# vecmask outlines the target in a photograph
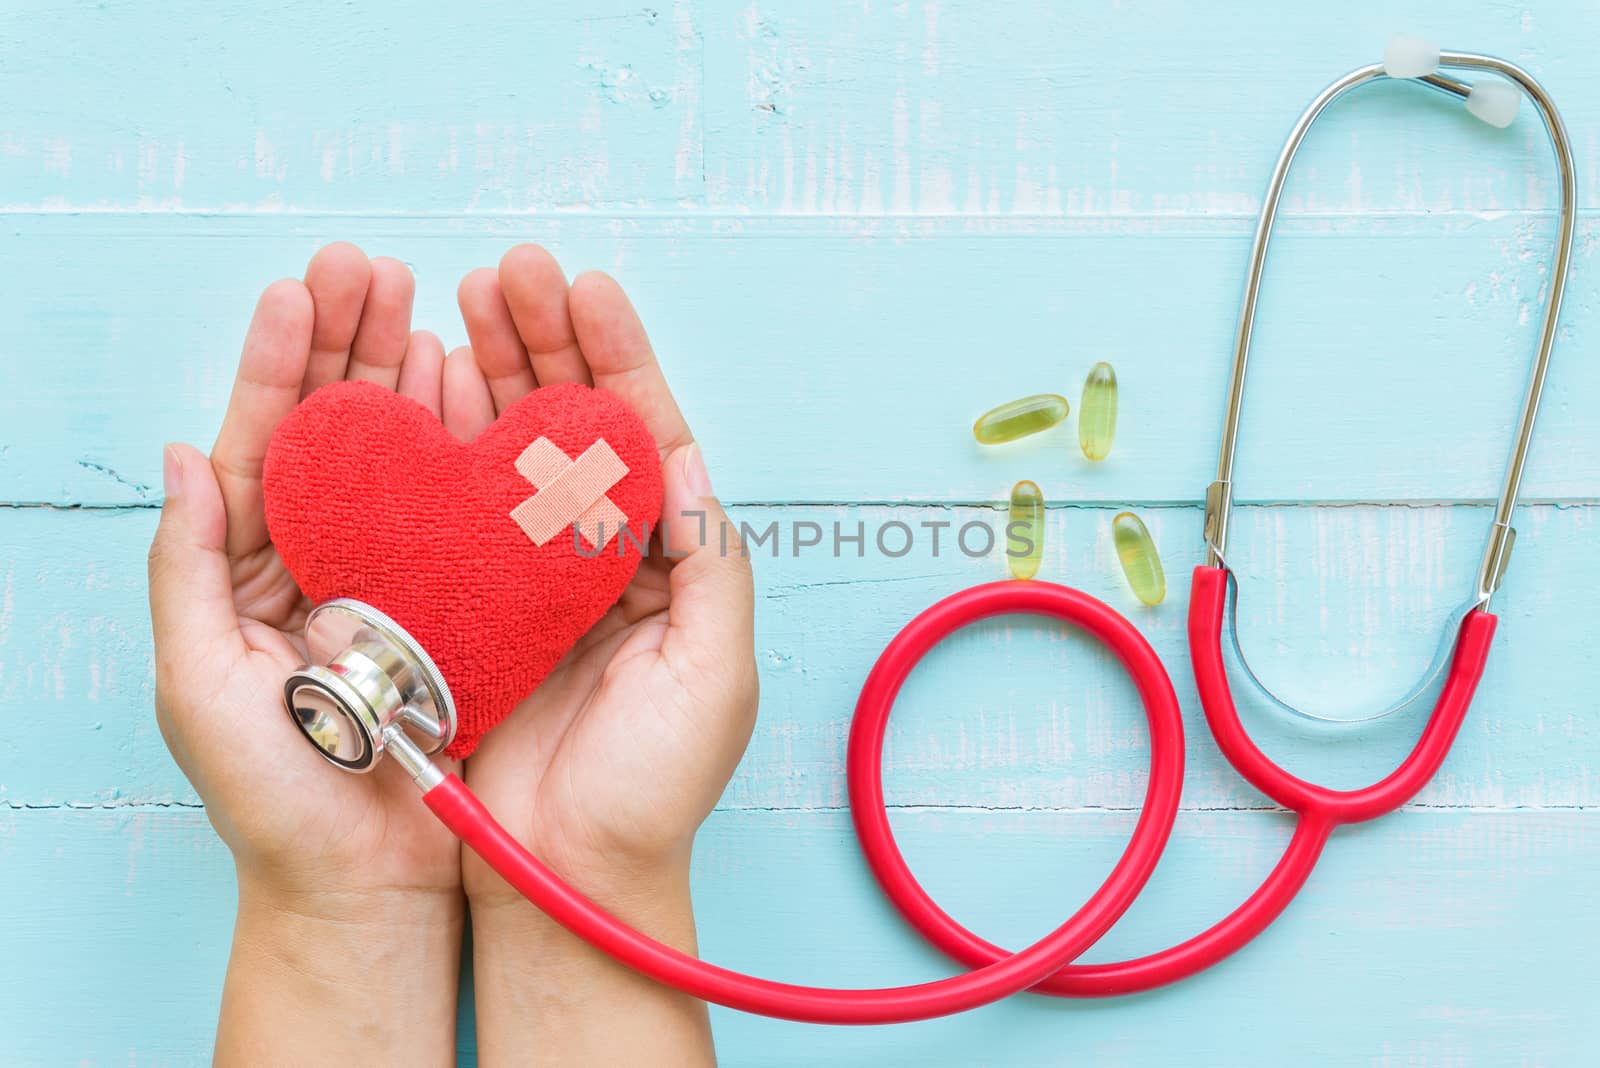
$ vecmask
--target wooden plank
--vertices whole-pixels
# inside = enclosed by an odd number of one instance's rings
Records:
[[[1305,28],[1255,13],[1158,0],[1100,5],[1091,13],[1030,3],[947,0],[938,4],[673,3],[647,7],[610,2],[570,10],[495,2],[442,13],[414,0],[371,8],[292,3],[265,13],[242,0],[170,4],[158,20],[130,0],[99,4],[9,4],[0,24],[10,60],[0,72],[0,97],[33,103],[0,119],[0,203],[13,208],[244,211],[385,209],[400,212],[703,206],[731,211],[1107,214],[1252,212],[1274,154],[1302,104],[1339,73],[1379,59],[1394,13],[1376,2],[1353,3]],[[1385,85],[1329,115],[1306,151],[1289,206],[1314,210],[1492,211],[1554,204],[1549,148],[1529,117],[1506,134],[1486,129],[1421,90]],[[1569,3],[1539,15],[1508,4],[1451,11],[1448,46],[1490,50],[1526,64],[1549,85],[1579,136],[1597,121],[1585,44],[1600,28],[1593,6]],[[1591,181],[1583,203],[1600,205]]]
[[[26,216],[11,219],[17,262],[27,264],[31,285],[0,290],[0,317],[11,326],[0,348],[10,387],[0,399],[0,502],[147,504],[158,492],[160,445],[172,437],[207,443],[215,433],[255,294],[275,276],[299,271],[317,244],[340,236],[406,259],[420,270],[417,322],[464,341],[453,299],[458,278],[523,238],[549,242],[570,269],[610,268],[633,290],[725,498],[748,502],[996,501],[1017,476],[1040,479],[1053,500],[1197,502],[1213,474],[1249,229],[1241,222],[1186,221],[1135,226],[1046,220],[1010,222],[499,218],[494,220]],[[1237,478],[1241,500],[1483,500],[1496,494],[1537,332],[1549,218],[1473,218],[1302,222],[1278,240],[1261,309]],[[1588,219],[1524,493],[1533,499],[1592,500],[1600,480],[1600,443],[1588,425],[1600,364],[1579,358],[1584,326],[1600,303]],[[972,442],[970,424],[988,406],[1033,392],[1064,392],[1075,406],[1085,373],[1100,358],[1117,366],[1123,396],[1117,446],[1103,465],[1080,457],[1073,422],[1034,440],[987,451]]]
[[[882,1063],[1046,1065],[1064,1062],[1277,1065],[1340,1058],[1396,1062],[1586,1063],[1596,1053],[1589,1017],[1599,987],[1589,960],[1589,887],[1600,873],[1600,822],[1595,813],[1411,812],[1340,835],[1297,904],[1257,944],[1211,973],[1154,994],[1105,1002],[1065,1003],[1022,997],[962,1017],[892,1028],[816,1028],[716,1011],[719,1053],[726,1064]],[[9,1064],[186,1063],[203,1060],[211,1040],[233,909],[231,863],[200,812],[168,809],[118,813],[0,809],[0,952],[19,980],[0,1003],[0,1059]],[[917,981],[950,973],[950,966],[906,931],[864,871],[842,812],[724,813],[713,816],[697,842],[695,880],[704,956],[727,965],[793,981],[866,985]],[[917,810],[894,817],[909,860],[934,895],[981,933],[1014,945],[1039,935],[1066,916],[1111,866],[1132,825],[1129,813]],[[1146,894],[1092,957],[1150,951],[1194,932],[1233,906],[1267,872],[1287,835],[1287,819],[1267,812],[1188,813]],[[464,1009],[463,1062],[474,1063],[470,1014]]]
[[[1353,68],[1381,60],[1385,40],[1398,29],[1442,36],[1443,47],[1496,53],[1528,66],[1556,98],[1579,146],[1597,121],[1585,41],[1600,33],[1600,10],[1593,5],[1478,5],[1422,26],[1396,16],[1393,6],[1365,1],[1265,18],[1255,5],[1196,5],[1177,0],[1133,0],[1088,6],[981,0],[833,5],[716,0],[706,6],[705,83],[708,199],[713,205],[789,212],[1085,215],[1254,213],[1279,148],[1300,111],[1326,84]],[[1296,211],[1492,211],[1556,203],[1550,149],[1528,105],[1510,132],[1488,130],[1420,87],[1381,85],[1341,103],[1321,119],[1299,158],[1286,206]],[[1589,178],[1581,194],[1585,205],[1600,205],[1600,188]]]
[[[0,509],[0,721],[38,727],[0,732],[0,801],[108,806],[196,800],[162,745],[153,717],[143,558],[156,517],[152,510]],[[968,557],[959,546],[962,526],[1000,520],[993,509],[859,508],[740,508],[734,514],[756,534],[779,525],[754,562],[758,586],[757,645],[763,688],[761,717],[747,755],[723,800],[731,808],[809,808],[844,804],[844,740],[859,686],[881,648],[912,615],[955,589],[1006,575],[1000,556]],[[1329,712],[1376,706],[1402,693],[1429,660],[1445,621],[1470,587],[1489,520],[1486,507],[1244,508],[1239,513],[1234,559],[1244,582],[1241,629],[1263,677],[1292,697]],[[1103,651],[1083,638],[1025,620],[1003,618],[944,642],[908,681],[891,724],[886,766],[889,795],[896,804],[1045,808],[1137,805],[1145,782],[1146,744],[1131,686]],[[1517,555],[1495,607],[1502,624],[1481,691],[1451,758],[1419,804],[1493,807],[1597,805],[1600,728],[1592,715],[1586,674],[1596,508],[1539,506],[1520,512]],[[1167,566],[1170,596],[1155,610],[1139,607],[1123,585],[1108,538],[1112,508],[1052,508],[1042,577],[1077,585],[1130,615],[1171,671],[1189,725],[1187,807],[1208,808],[1264,805],[1221,760],[1200,721],[1184,636],[1188,573],[1202,559],[1196,508],[1144,510]],[[1306,729],[1240,691],[1242,708],[1262,744],[1300,773],[1346,788],[1380,779],[1410,747],[1426,709],[1420,708],[1367,728]],[[874,545],[880,529],[892,550],[903,536],[892,524],[904,523],[915,539],[911,554],[886,559]],[[810,522],[822,532],[822,544],[794,556],[794,533]],[[862,557],[848,541],[833,555],[833,523],[844,537],[863,532]],[[930,540],[936,523],[948,523],[937,556]],[[973,527],[966,544],[980,549],[983,536]]]
[[[276,211],[288,209],[362,210],[380,202],[402,211],[670,205],[701,197],[700,42],[689,4],[651,8],[629,3],[463,5],[446,11],[412,0],[367,7],[300,2],[272,6],[185,0],[164,6],[158,18],[136,0],[8,4],[0,19],[7,61],[0,69],[0,97],[13,103],[0,120],[0,199],[5,208]]]

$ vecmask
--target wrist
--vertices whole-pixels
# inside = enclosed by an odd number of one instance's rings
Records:
[[[411,944],[419,949],[460,939],[463,929],[466,906],[462,891],[407,887],[365,887],[357,888],[296,886],[259,878],[241,869],[238,873],[238,927],[246,936],[269,935],[273,946],[307,964],[320,963],[311,957],[342,954],[345,960],[389,958],[388,943]]]
[[[624,910],[647,912],[678,900],[687,908],[689,871],[694,837],[647,850],[610,844],[574,847],[571,836],[535,832],[517,837],[533,856],[571,886],[609,911]],[[514,917],[525,911],[543,915],[472,850],[463,849],[461,871],[462,888],[476,924],[480,918]]]
[[[704,1003],[645,978],[570,933],[507,887],[505,894],[482,891],[471,899],[473,963],[480,1057],[485,1065],[523,1063],[528,1049],[542,1049],[552,1063],[660,1063],[666,1050],[673,1064],[715,1064],[708,1014]],[[634,864],[622,870],[557,870],[579,891],[624,923],[681,952],[696,955],[697,946],[686,856],[682,861],[645,870]]]
[[[351,1057],[358,1064],[376,1056],[392,1064],[446,1063],[453,1058],[456,1000],[465,909],[459,894],[412,890],[288,891],[240,873],[238,910],[218,1032],[217,1063],[256,1063],[265,1049],[280,1063],[328,1063]]]
[[[549,864],[558,876],[609,913],[639,929],[686,952],[694,952],[694,927],[687,855],[644,863],[635,861],[620,862],[613,865],[557,863]],[[474,930],[492,930],[555,946],[578,941],[475,857],[467,873],[468,901]]]
[[[408,890],[327,891],[285,893],[280,889],[254,884],[241,875],[233,952],[264,974],[278,973],[337,998],[358,991],[384,990],[409,1001],[408,994],[438,998],[442,984],[454,990],[465,915],[461,895]]]
[[[396,907],[429,912],[443,918],[453,911],[464,915],[465,901],[457,869],[449,881],[350,879],[347,874],[322,872],[307,864],[303,870],[288,870],[290,866],[281,862],[264,866],[234,857],[234,866],[240,906],[270,913],[280,913],[307,920],[342,922],[359,918],[350,912],[350,903],[362,901],[381,902]],[[375,917],[376,909],[370,906],[363,914]]]

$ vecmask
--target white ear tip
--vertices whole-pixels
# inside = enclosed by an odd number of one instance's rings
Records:
[[[1388,41],[1385,48],[1383,64],[1386,74],[1390,77],[1400,79],[1411,79],[1434,73],[1440,65],[1440,50],[1437,44],[1415,36],[1404,34],[1394,34]]]
[[[1465,100],[1465,106],[1470,113],[1491,126],[1502,128],[1509,126],[1515,118],[1521,101],[1522,93],[1519,87],[1510,82],[1497,78],[1488,78],[1474,84]]]

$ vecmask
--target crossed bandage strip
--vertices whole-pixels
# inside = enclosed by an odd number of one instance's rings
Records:
[[[528,445],[515,462],[516,471],[536,487],[536,492],[511,511],[510,516],[537,547],[543,545],[562,530],[572,524],[593,550],[600,550],[628,519],[606,494],[629,470],[605,440],[599,438],[574,461],[549,439],[541,437]]]

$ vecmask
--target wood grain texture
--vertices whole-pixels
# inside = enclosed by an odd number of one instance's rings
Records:
[[[1483,4],[1444,15],[1428,2],[1397,7],[1367,0],[1327,7],[1298,6],[1288,18],[1263,17],[1260,7],[1140,0],[1082,5],[1041,5],[1024,0],[831,5],[718,1],[707,14],[705,128],[710,202],[782,211],[1085,215],[1254,213],[1260,190],[1293,114],[1337,73],[1381,57],[1381,44],[1398,24],[1427,26],[1446,48],[1494,48],[1552,81],[1581,79],[1586,63],[1561,37],[1600,30],[1600,13],[1588,5]],[[1488,211],[1553,205],[1553,180],[1543,139],[1531,123],[1505,139],[1473,124],[1440,120],[1450,109],[1441,99],[1394,107],[1412,87],[1387,86],[1340,105],[1307,145],[1285,207],[1322,211]],[[1593,103],[1577,88],[1562,95],[1569,123],[1591,124]],[[1472,167],[1441,166],[1442,159],[1481,159]],[[1327,69],[1312,56],[1342,57]],[[1600,203],[1591,185],[1582,204]]]
[[[715,1011],[721,1060],[728,1065],[890,1064],[1040,1066],[1080,1062],[1220,1065],[1306,1063],[1586,1063],[1593,992],[1588,941],[1552,918],[1585,916],[1600,865],[1600,820],[1594,812],[1479,813],[1430,810],[1342,832],[1302,897],[1263,940],[1223,966],[1178,987],[1113,1001],[1066,1002],[1024,996],[960,1017],[890,1028],[817,1028]],[[149,808],[122,813],[0,810],[1,955],[20,979],[0,1002],[0,1061],[8,1065],[204,1063],[207,1056],[232,918],[232,865],[200,812]],[[857,853],[844,812],[718,812],[698,838],[693,873],[706,958],[791,981],[859,985],[920,981],[950,973],[950,965],[918,941],[879,896]],[[994,940],[1021,945],[1061,921],[1108,871],[1132,829],[1131,813],[1026,813],[925,809],[895,814],[896,829],[912,867],[953,914]],[[1288,817],[1262,812],[1186,813],[1146,894],[1090,957],[1136,954],[1187,936],[1225,912],[1266,874],[1288,834]],[[461,1032],[465,1060],[474,1052],[470,1025]]]
[[[0,205],[58,210],[339,211],[519,211],[597,207],[882,214],[1250,214],[1291,115],[1336,73],[1376,58],[1399,19],[1453,47],[1490,49],[1529,66],[1558,93],[1580,144],[1600,105],[1582,90],[1600,15],[1592,5],[1489,3],[1445,11],[1424,1],[1405,11],[1371,0],[1263,19],[1255,9],[1155,0],[1048,6],[1030,0],[812,4],[799,0],[693,0],[645,5],[609,0],[570,7],[495,3],[460,6],[445,22],[422,0],[340,9],[298,0],[263,10],[241,1],[178,0],[155,19],[135,0],[59,3],[19,0],[0,14],[8,61],[0,71],[0,98],[36,101],[0,122]],[[1493,211],[1555,204],[1546,146],[1532,123],[1503,134],[1448,117],[1449,105],[1420,90],[1421,102],[1393,107],[1408,89],[1384,86],[1338,109],[1308,147],[1288,206],[1313,210]],[[1600,191],[1589,181],[1582,204],[1600,206]]]
[[[1200,723],[1182,632],[1250,233],[1269,166],[1304,100],[1404,28],[1524,63],[1553,91],[1573,136],[1584,215],[1488,674],[1442,775],[1397,817],[1342,832],[1300,903],[1259,944],[1210,974],[1149,996],[1085,1005],[1021,998],[959,1018],[887,1029],[813,1029],[717,1011],[718,1046],[727,1065],[1585,1064],[1595,1062],[1592,887],[1600,869],[1600,671],[1589,645],[1600,509],[1599,365],[1585,357],[1600,301],[1600,100],[1590,88],[1600,8],[1588,2],[1281,5],[1274,9],[1156,0],[1049,6],[1035,0],[813,3],[790,0],[431,6],[19,0],[0,16],[0,649],[0,939],[12,981],[0,1003],[0,1065],[194,1064],[208,1055],[232,910],[231,864],[154,728],[143,558],[159,504],[160,444],[214,436],[254,295],[333,238],[404,259],[418,273],[417,322],[460,344],[455,281],[521,239],[547,243],[569,270],[608,269],[634,294],[734,517],[780,538],[756,560],[762,713],[750,750],[697,844],[694,879],[707,957],[774,977],[865,986],[947,974],[880,899],[852,844],[841,770],[849,714],[872,657],[903,622],[942,594],[1005,574],[996,552],[967,555],[953,537],[967,523],[992,524],[1013,481],[1034,478],[1052,503],[1042,577],[1074,584],[1131,614],[1173,673],[1189,731],[1189,771],[1177,834],[1147,894],[1091,957],[1150,951],[1212,922],[1258,882],[1287,838],[1289,821],[1228,771]],[[1378,86],[1330,111],[1301,152],[1268,269],[1241,443],[1234,562],[1244,584],[1240,628],[1269,682],[1316,708],[1374,704],[1408,685],[1473,577],[1547,290],[1555,172],[1532,114],[1493,132],[1412,87]],[[1089,893],[1128,836],[1148,754],[1131,687],[1096,646],[1033,620],[975,626],[938,647],[907,684],[890,727],[885,780],[910,863],[938,898],[983,934],[1014,944],[1039,935]],[[1125,397],[1116,448],[1104,465],[1081,460],[1072,425],[1012,448],[979,450],[966,428],[990,404],[1046,389],[1072,398],[1096,359],[1115,364]],[[1416,736],[1420,709],[1360,731],[1299,728],[1256,703],[1245,714],[1264,747],[1299,773],[1345,787],[1383,776]],[[1171,595],[1147,611],[1123,588],[1109,543],[1110,516],[1135,506],[1163,549]],[[914,532],[911,551],[890,559],[873,536],[894,523]],[[463,1063],[475,1060],[469,986],[459,1029]],[[792,553],[804,523],[823,543]]]
[[[362,210],[382,201],[398,212],[455,209],[491,210],[679,203],[700,197],[700,39],[689,5],[663,11],[634,5],[464,5],[449,14],[447,33],[433,32],[439,9],[416,0],[332,11],[310,0],[263,6],[181,0],[154,17],[139,0],[61,4],[23,0],[0,13],[7,62],[0,70],[0,98],[34,103],[7,115],[0,154],[0,204],[60,210]]]
[[[521,239],[546,242],[572,271],[601,267],[626,278],[717,476],[718,490],[734,502],[993,501],[1006,496],[1009,475],[1025,462],[1052,500],[1198,501],[1213,472],[1250,226],[1243,220],[1162,220],[1131,227],[1069,219],[977,220],[516,217],[453,219],[17,215],[9,221],[33,286],[0,291],[13,388],[0,398],[10,449],[0,456],[0,499],[100,505],[149,503],[156,492],[161,444],[171,436],[206,442],[214,434],[255,294],[275,277],[299,271],[319,243],[342,237],[417,267],[417,320],[464,344],[454,301],[456,281]],[[1312,219],[1285,228],[1275,247],[1261,308],[1237,480],[1241,500],[1360,501],[1489,499],[1496,493],[1536,336],[1551,217]],[[1590,269],[1594,224],[1587,217],[1525,493],[1532,499],[1591,501],[1600,482],[1600,440],[1592,433],[1589,398],[1600,396],[1600,363],[1574,358],[1600,305],[1600,271]],[[988,407],[1032,392],[1063,392],[1076,407],[1085,374],[1099,358],[1115,364],[1126,400],[1113,464],[1083,462],[1070,426],[1021,447],[977,448],[967,428]],[[127,397],[149,391],[153,366],[169,384],[160,419],[125,419]]]

